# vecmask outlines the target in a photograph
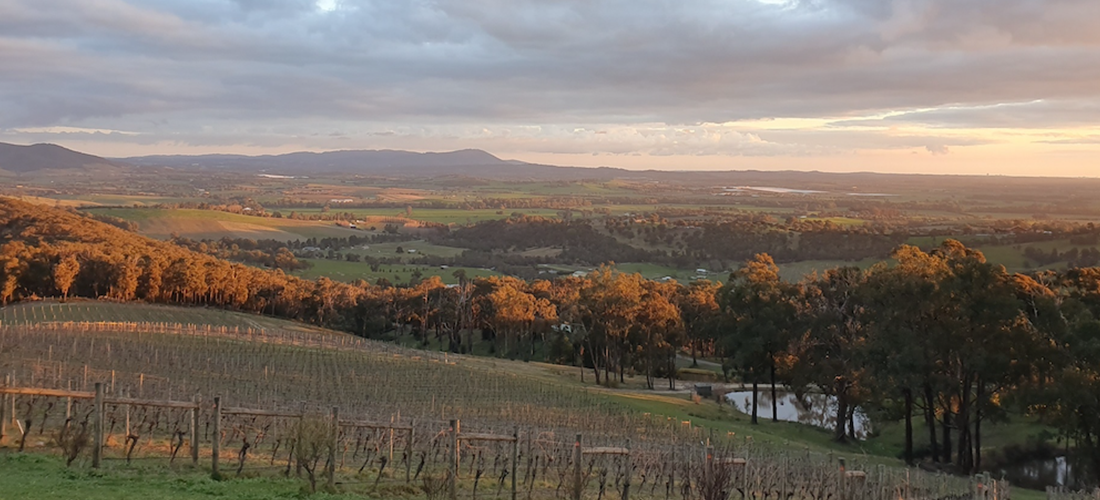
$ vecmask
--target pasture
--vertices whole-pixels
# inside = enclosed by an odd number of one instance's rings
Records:
[[[335,203],[330,210],[342,213],[351,213],[360,218],[392,218],[434,223],[460,225],[472,224],[483,221],[505,219],[516,213],[520,213],[532,216],[538,216],[556,218],[558,211],[551,209],[470,209],[448,208],[443,209],[427,208],[412,208],[408,210],[401,208],[344,208]],[[321,209],[307,209],[294,209],[297,213],[307,215],[321,213]],[[281,209],[281,211],[289,213],[289,209]]]
[[[297,276],[309,279],[315,279],[321,277],[326,277],[335,281],[352,282],[359,280],[364,280],[373,283],[380,279],[385,279],[393,283],[408,283],[413,278],[415,273],[419,272],[422,279],[437,276],[446,284],[456,284],[459,280],[454,274],[460,270],[465,272],[467,278],[486,277],[501,274],[490,270],[467,267],[450,267],[443,269],[439,267],[407,264],[395,265],[380,265],[376,270],[372,270],[370,265],[362,262],[351,262],[344,260],[312,259],[300,259],[312,264],[310,268],[293,272]]]
[[[284,218],[250,216],[211,210],[184,209],[124,208],[89,208],[87,212],[118,217],[138,224],[139,233],[156,239],[167,239],[175,235],[192,239],[219,239],[223,237],[284,240],[362,235],[361,231],[340,227],[331,222],[295,220]]]

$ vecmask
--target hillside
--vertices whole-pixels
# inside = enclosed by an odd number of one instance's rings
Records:
[[[75,151],[53,144],[18,145],[5,143],[0,143],[0,170],[18,174],[41,173],[48,171],[61,171],[70,170],[85,171],[97,169],[109,169],[116,170],[131,167],[126,163],[114,160],[109,160],[96,156]]]
[[[351,150],[320,152],[297,152],[278,155],[247,156],[243,155],[168,155],[124,158],[126,162],[143,166],[160,166],[181,169],[198,169],[277,173],[286,175],[309,176],[321,173],[335,173],[384,176],[429,177],[458,175],[471,177],[520,179],[525,178],[584,178],[597,175],[597,169],[591,169],[550,166],[503,160],[483,150],[469,149],[447,152],[417,152],[394,150]]]

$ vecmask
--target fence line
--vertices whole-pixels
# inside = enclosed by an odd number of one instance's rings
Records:
[[[779,496],[790,498],[834,498],[838,500],[936,500],[959,499],[1002,500],[1011,497],[1007,483],[980,476],[969,480],[917,471],[845,463],[844,459],[786,452],[780,453],[747,440],[708,438],[705,445],[670,445],[645,441],[618,443],[583,440],[579,432],[572,441],[555,438],[552,432],[528,430],[522,440],[518,425],[508,434],[462,430],[460,419],[447,421],[376,422],[341,416],[334,406],[330,418],[305,408],[292,411],[229,407],[220,396],[210,402],[161,400],[106,396],[104,383],[97,382],[95,392],[0,386],[0,441],[10,420],[21,450],[36,423],[41,434],[54,406],[35,406],[37,398],[66,399],[66,413],[61,435],[74,429],[91,429],[92,467],[100,467],[107,458],[104,449],[120,418],[126,417],[124,456],[129,462],[139,442],[152,442],[153,429],[172,429],[165,453],[174,461],[179,451],[187,448],[193,465],[198,466],[202,447],[209,450],[211,474],[223,475],[222,466],[235,466],[238,475],[246,467],[297,473],[305,466],[298,441],[307,438],[301,431],[305,421],[327,422],[324,447],[328,456],[315,456],[320,476],[330,484],[372,483],[376,486],[386,475],[392,482],[403,464],[405,484],[424,477],[425,482],[442,472],[443,492],[453,500],[470,492],[476,500],[479,488],[496,488],[498,499],[506,486],[511,499],[553,487],[556,498],[626,500],[635,497],[657,499],[674,500],[711,500],[708,488],[723,488],[748,500]],[[26,420],[16,418],[16,397],[26,398]],[[1085,496],[1060,495],[1050,500],[1086,500]],[[134,407],[142,409],[133,430],[130,419]],[[74,412],[73,400],[82,405]]]

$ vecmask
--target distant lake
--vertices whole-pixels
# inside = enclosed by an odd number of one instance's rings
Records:
[[[795,394],[781,391],[777,393],[778,402],[777,406],[778,420],[795,422],[831,430],[835,429],[836,398],[819,394],[807,394],[803,396],[804,401],[799,401]],[[737,410],[747,414],[751,414],[752,391],[740,391],[726,394],[726,398]],[[855,435],[857,439],[866,439],[871,431],[871,423],[861,409],[856,408],[854,419]],[[758,418],[763,419],[772,419],[772,411],[770,389],[758,392]]]
[[[783,194],[820,194],[825,193],[825,191],[793,189],[777,187],[765,187],[743,186],[739,187],[730,188],[728,187],[723,190],[729,192],[746,191],[756,191]]]

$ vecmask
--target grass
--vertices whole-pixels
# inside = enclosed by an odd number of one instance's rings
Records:
[[[67,302],[47,301],[18,303],[0,308],[0,325],[31,324],[42,322],[99,322],[172,323],[249,328],[307,330],[319,330],[310,326],[285,320],[250,314],[233,312],[215,308],[197,307],[188,308],[138,303],[121,303],[105,301],[71,299]]]
[[[212,210],[183,209],[123,208],[90,208],[88,212],[114,216],[137,223],[141,234],[160,239],[166,239],[174,235],[195,239],[219,239],[224,237],[285,240],[331,237],[345,237],[363,233],[356,230],[340,227],[330,222],[293,220],[284,218],[250,216]]]
[[[326,277],[336,281],[349,282],[363,280],[374,283],[381,278],[388,280],[392,283],[407,283],[412,279],[415,272],[420,270],[421,278],[427,278],[438,275],[445,284],[458,284],[458,278],[453,274],[459,270],[465,271],[467,278],[486,277],[501,274],[489,270],[466,267],[451,267],[444,269],[437,267],[417,265],[380,265],[377,271],[373,271],[369,264],[342,260],[314,259],[301,259],[312,264],[311,268],[294,272],[296,276],[311,279]]]
[[[365,248],[342,249],[342,253],[355,253],[361,255],[382,258],[389,258],[399,256],[406,260],[422,256],[434,256],[450,258],[460,255],[466,249],[432,244],[422,240],[417,241],[382,243],[369,245]],[[407,253],[412,249],[416,253]]]
[[[344,209],[337,206],[332,206],[331,211],[342,213],[351,213],[361,218],[381,217],[407,219],[415,221],[462,225],[475,223],[483,221],[505,219],[516,213],[520,213],[531,216],[557,217],[558,210],[550,209],[451,209],[414,208],[410,211],[397,208],[352,208]],[[295,209],[300,214],[319,214],[321,209]],[[290,209],[280,209],[284,213],[289,213]]]
[[[158,466],[108,466],[98,471],[79,467],[67,468],[60,458],[37,454],[2,453],[0,457],[0,500],[30,499],[41,500],[70,500],[76,498],[83,500],[152,500],[167,499],[182,500],[213,499],[232,500],[293,499],[302,498],[302,480],[267,478],[250,478],[213,481],[206,471],[188,469],[173,470]],[[362,498],[356,495],[333,495],[319,493],[308,497],[319,500],[330,498]]]
[[[847,228],[865,225],[867,221],[860,219],[844,217],[808,217],[803,219],[808,222],[819,221],[828,221],[839,226]]]

